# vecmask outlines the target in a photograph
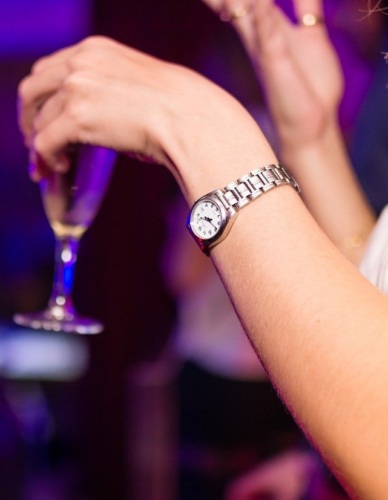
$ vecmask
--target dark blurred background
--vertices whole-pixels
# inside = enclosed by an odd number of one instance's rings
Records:
[[[75,282],[74,301],[80,312],[101,319],[107,327],[101,335],[81,339],[89,361],[80,375],[57,381],[48,377],[16,377],[1,371],[4,361],[0,352],[0,467],[0,499],[33,499],[117,500],[131,498],[132,480],[128,457],[131,453],[131,393],[128,388],[128,374],[133,366],[156,359],[167,341],[174,318],[174,304],[165,289],[160,271],[160,254],[164,239],[166,207],[176,191],[175,183],[168,172],[157,166],[145,165],[120,156],[106,199],[93,225],[82,239]],[[261,107],[262,99],[244,53],[231,27],[223,23],[197,0],[16,0],[0,4],[0,321],[5,335],[13,332],[12,315],[19,311],[31,311],[43,308],[49,297],[53,271],[54,239],[43,212],[38,189],[28,178],[28,155],[17,127],[16,105],[18,84],[37,58],[81,39],[91,33],[104,34],[157,56],[196,68],[234,93],[253,112]],[[381,65],[380,28],[371,30],[366,20],[364,26],[377,36],[368,52],[364,42],[351,36],[349,18],[338,13],[340,7],[350,3],[344,0],[328,2],[327,10],[333,18],[332,36],[341,48],[349,91],[343,104],[342,123],[356,162],[360,155],[352,141],[355,128],[363,139],[367,125],[358,123],[357,119],[373,82],[376,65]],[[385,190],[380,187],[375,206],[378,211],[385,202]],[[371,184],[370,193],[375,196],[377,187]],[[360,173],[366,169],[365,163],[359,166]],[[378,88],[382,93],[386,85],[381,83]],[[366,121],[372,115],[364,111]]]
[[[36,377],[2,376],[2,419],[0,416],[0,444],[2,464],[8,464],[0,478],[0,498],[53,498],[122,499],[131,497],[131,479],[128,467],[128,432],[131,403],[126,377],[132,365],[156,358],[168,337],[175,308],[163,285],[159,268],[159,256],[164,236],[164,217],[166,205],[176,189],[174,181],[164,169],[120,157],[106,199],[96,220],[82,240],[75,279],[74,300],[79,312],[100,318],[107,327],[102,335],[82,339],[89,354],[89,362],[82,376],[60,381]],[[27,74],[36,59],[93,33],[105,34],[161,57],[193,65],[205,40],[218,25],[218,20],[199,2],[132,0],[36,0],[18,0],[0,5],[0,130],[0,316],[5,334],[19,332],[11,327],[14,312],[39,310],[44,307],[49,297],[53,272],[54,238],[43,211],[38,188],[28,178],[28,155],[18,128],[16,110],[18,82]],[[31,393],[35,396],[34,403],[43,417],[30,419]],[[25,427],[31,424],[45,427],[31,437]],[[2,435],[8,436],[8,445],[2,442]]]

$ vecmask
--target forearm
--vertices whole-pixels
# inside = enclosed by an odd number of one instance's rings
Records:
[[[385,498],[388,434],[385,418],[388,409],[386,353],[388,349],[388,299],[371,286],[326,238],[311,217],[296,193],[288,187],[278,187],[243,208],[226,239],[212,250],[212,256],[228,289],[247,332],[275,384],[303,427],[330,462],[364,499]],[[222,187],[253,169],[278,161],[253,120],[238,102],[206,80],[182,68],[161,62],[105,39],[93,38],[42,61],[20,87],[20,121],[27,139],[50,169],[67,167],[60,159],[68,143],[98,144],[156,161],[168,167],[178,180],[189,203],[211,190]],[[94,72],[89,68],[93,60],[96,67]],[[88,71],[82,70],[82,60]]]
[[[360,498],[378,499],[387,494],[385,469],[388,464],[385,451],[388,444],[388,429],[384,424],[388,403],[385,387],[388,374],[386,355],[388,348],[388,300],[366,281],[353,266],[330,242],[314,221],[293,189],[281,186],[242,209],[228,237],[211,251],[211,255],[229,292],[248,335],[271,379],[300,424],[347,487]],[[263,145],[260,135],[248,130],[247,134],[239,134],[247,144],[241,151],[251,151],[239,159],[232,142],[218,151],[211,176],[220,187],[237,178],[243,172],[274,161],[273,155]],[[189,201],[218,186],[209,183],[205,168],[199,164],[195,174],[183,162],[180,171],[186,185],[193,187]],[[205,140],[201,157],[205,158],[210,151]]]
[[[303,198],[312,215],[334,244],[354,263],[358,265],[363,254],[368,237],[375,223],[375,216],[371,207],[366,199],[350,163],[342,136],[335,119],[332,119],[324,134],[309,143],[296,146],[283,144],[280,154],[283,162],[298,181],[301,187]]]
[[[383,498],[387,493],[385,468],[388,464],[385,451],[388,441],[388,430],[383,424],[388,405],[384,381],[388,375],[385,358],[388,346],[386,333],[387,311],[387,299],[370,286],[330,243],[315,225],[291,188],[282,188],[273,191],[243,210],[227,239],[213,250],[213,258],[222,276],[248,334],[271,378],[298,421],[332,466],[360,498]]]

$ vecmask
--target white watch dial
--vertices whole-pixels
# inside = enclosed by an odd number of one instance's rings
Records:
[[[195,235],[200,238],[205,240],[214,238],[221,229],[222,219],[221,210],[217,203],[210,200],[203,200],[195,205],[191,215],[191,220],[190,222],[191,228]]]

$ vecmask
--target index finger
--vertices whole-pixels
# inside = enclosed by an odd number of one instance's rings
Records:
[[[19,126],[25,137],[26,145],[30,143],[33,134],[32,125],[35,116],[48,97],[57,91],[68,72],[65,64],[56,64],[55,66],[47,67],[47,69],[39,71],[39,76],[35,73],[24,78],[20,83],[18,87],[18,99],[17,106]]]

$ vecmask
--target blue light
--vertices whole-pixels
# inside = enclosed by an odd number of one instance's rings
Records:
[[[72,265],[68,265],[70,266],[65,266],[63,270],[63,281],[66,289],[69,291],[72,289],[74,277],[74,266]]]
[[[10,2],[1,2],[0,9],[0,56],[38,56],[76,42],[90,33],[91,27],[91,0],[14,0]]]

